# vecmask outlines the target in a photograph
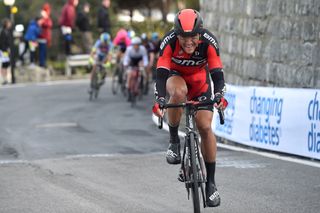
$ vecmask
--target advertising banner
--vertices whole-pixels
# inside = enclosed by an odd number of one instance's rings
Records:
[[[216,135],[246,145],[276,151],[308,157],[316,159],[320,159],[320,90],[312,89],[297,89],[281,88],[259,87],[244,87],[228,85],[225,96],[229,103],[229,105],[225,112],[225,124],[220,126],[219,119],[216,112],[213,124],[213,129]]]

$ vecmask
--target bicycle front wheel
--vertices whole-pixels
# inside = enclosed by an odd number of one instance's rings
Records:
[[[192,196],[194,213],[200,213],[200,203],[199,188],[199,184],[201,184],[199,179],[197,159],[197,151],[196,153],[197,148],[194,134],[191,133],[189,136],[190,144],[190,155],[191,173],[192,171],[191,178],[192,176],[191,183],[191,194]]]
[[[115,72],[112,77],[112,92],[114,95],[117,94],[120,84],[119,86],[120,79],[119,81],[119,71],[120,70],[116,69]]]

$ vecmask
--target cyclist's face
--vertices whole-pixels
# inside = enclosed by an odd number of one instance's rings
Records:
[[[134,44],[136,45],[133,45],[134,48],[137,52],[139,49],[140,44],[139,46],[139,44]]]
[[[181,37],[183,36],[178,35],[178,38],[180,45],[187,54],[192,54],[194,52],[198,45],[200,38],[199,39],[199,34],[196,35],[191,37],[192,36],[185,37]]]

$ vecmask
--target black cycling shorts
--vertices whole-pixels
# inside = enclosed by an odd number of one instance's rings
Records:
[[[192,98],[192,102],[193,101],[205,102],[212,101],[214,97],[213,96],[213,92],[211,84],[211,82],[210,77],[208,72],[207,75],[206,82],[208,85],[208,89],[204,92],[201,94],[197,96]],[[202,106],[197,109],[200,110],[208,110],[213,112],[214,108],[214,106],[213,105],[209,105],[207,106]],[[172,70],[170,70],[168,79],[169,78],[173,76],[179,76],[183,77],[179,72]]]

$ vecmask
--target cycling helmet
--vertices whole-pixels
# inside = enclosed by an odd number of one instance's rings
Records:
[[[203,21],[198,11],[191,9],[183,9],[176,14],[174,21],[174,30],[177,35],[186,36],[194,36],[198,33],[200,33],[203,28]]]
[[[142,40],[148,40],[147,34],[146,33],[142,33],[140,37],[141,37]]]
[[[111,41],[111,38],[109,34],[107,33],[102,33],[100,36],[100,38],[101,42],[108,43]]]
[[[134,45],[140,45],[141,43],[141,39],[139,37],[135,37],[131,40],[131,44]]]
[[[151,36],[151,40],[154,41],[158,40],[159,38],[159,36],[157,32],[153,32]]]

